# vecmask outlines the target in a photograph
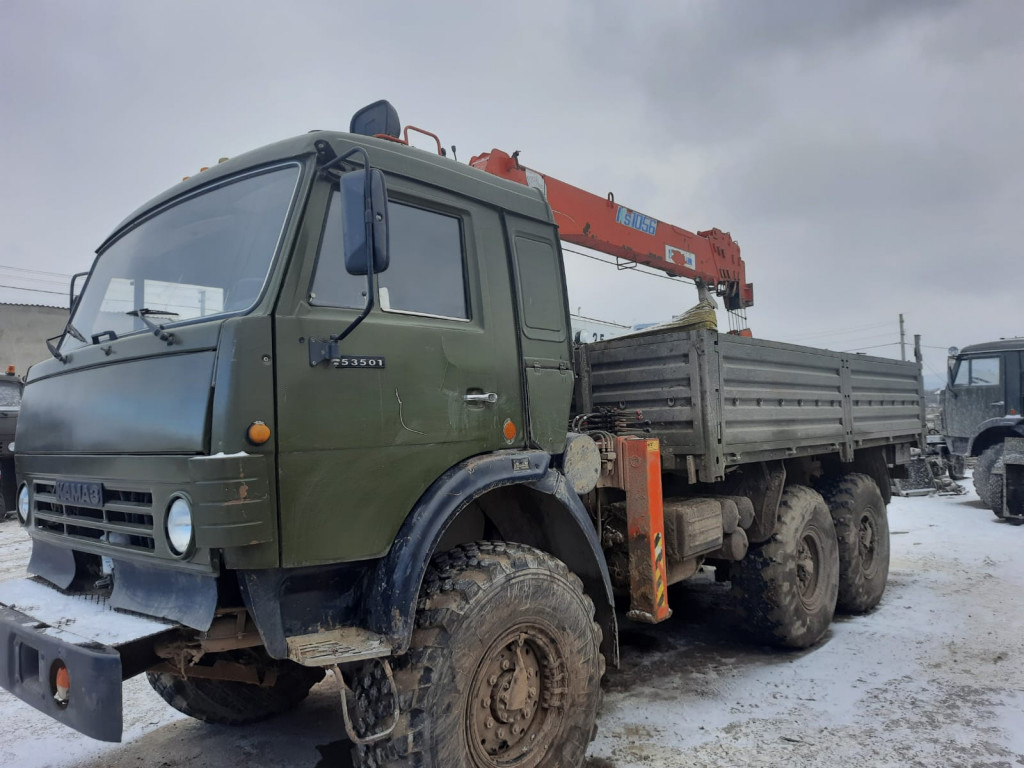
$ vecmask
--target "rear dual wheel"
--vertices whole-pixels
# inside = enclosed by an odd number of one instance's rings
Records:
[[[884,592],[888,575],[890,555],[889,530],[886,507],[876,483],[870,476],[858,473],[850,473],[830,479],[821,488],[824,499],[829,507],[835,527],[839,554],[839,584],[837,610],[848,613],[865,613],[878,605]]]
[[[776,531],[768,541],[751,549],[743,560],[732,564],[730,574],[744,622],[744,629],[756,642],[792,648],[807,648],[818,642],[824,635],[834,615],[839,586],[839,556],[835,528],[827,505],[818,493],[804,486],[788,486],[780,501]]]

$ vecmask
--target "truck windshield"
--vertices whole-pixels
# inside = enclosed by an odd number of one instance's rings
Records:
[[[4,408],[19,407],[21,402],[22,387],[21,382],[14,379],[5,380],[0,378],[0,407]]]
[[[278,246],[296,186],[299,167],[292,165],[244,177],[192,196],[163,209],[126,232],[100,254],[70,322],[87,340],[98,334],[104,340],[150,329],[146,322],[167,325],[249,310],[260,296]],[[61,347],[69,350],[88,344],[67,333]]]

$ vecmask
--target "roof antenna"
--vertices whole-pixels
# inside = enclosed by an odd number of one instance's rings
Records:
[[[456,146],[453,144],[452,146],[451,144],[451,149],[452,155],[455,161],[457,162]]]

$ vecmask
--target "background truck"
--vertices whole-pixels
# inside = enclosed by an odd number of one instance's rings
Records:
[[[5,374],[0,376],[0,497],[2,497],[2,508],[0,508],[0,521],[15,509],[17,489],[14,453],[16,428],[24,382],[16,374],[14,366],[9,366]]]
[[[945,457],[952,479],[964,479],[967,457],[977,457],[973,472],[974,486],[983,503],[1001,518],[1008,515],[1004,507],[1004,443],[1008,438],[1024,438],[1024,338],[1014,338],[972,345],[959,350],[950,348],[949,377],[941,399],[941,429],[943,441],[939,447]],[[1024,507],[1012,511],[1011,517],[1024,516]]]
[[[867,612],[880,601],[887,579],[889,478],[923,439],[920,365],[763,341],[707,328],[712,290],[738,315],[753,301],[737,245],[721,230],[693,234],[531,171],[497,149],[466,164],[408,146],[391,105],[381,101],[356,113],[349,133],[314,132],[236,157],[183,182],[130,215],[101,246],[63,337],[29,374],[18,438],[19,516],[34,541],[28,579],[0,587],[0,684],[31,705],[97,739],[121,738],[121,680],[143,672],[171,706],[205,721],[240,724],[293,707],[331,669],[341,690],[342,715],[360,766],[579,766],[592,736],[605,663],[618,663],[617,598],[628,620],[659,623],[671,614],[667,588],[707,565],[731,584],[746,618],[737,629],[758,642],[805,649],[822,639],[836,610]],[[695,318],[608,341],[573,346],[559,236],[700,281],[705,299]]]

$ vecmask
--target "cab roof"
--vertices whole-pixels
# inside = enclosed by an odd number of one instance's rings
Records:
[[[1004,339],[967,346],[960,350],[960,356],[969,355],[974,355],[982,353],[992,353],[1010,351],[1024,351],[1024,337],[1016,337],[1012,338]]]
[[[338,156],[356,146],[363,147],[369,155],[371,164],[388,174],[406,177],[439,187],[523,216],[553,224],[553,217],[542,191],[500,178],[455,160],[400,143],[349,133],[326,131],[313,131],[302,135],[263,146],[213,166],[186,179],[153,198],[124,219],[101,245],[99,251],[140,218],[169,201],[239,173],[291,160],[310,161],[317,155],[316,141],[327,141]]]

